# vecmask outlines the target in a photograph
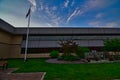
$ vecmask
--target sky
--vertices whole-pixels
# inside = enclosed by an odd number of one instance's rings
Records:
[[[30,6],[31,4],[32,6],[31,18],[30,27],[84,27],[105,27],[110,28],[119,27],[120,29],[120,0],[0,0],[0,18],[7,22],[15,27],[27,27],[28,22],[28,18],[24,17],[27,13]]]

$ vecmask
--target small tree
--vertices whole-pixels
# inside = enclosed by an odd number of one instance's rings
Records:
[[[105,40],[104,43],[104,48],[106,51],[110,51],[119,52],[120,50],[120,39],[115,38],[113,39]]]
[[[78,45],[79,44],[75,44],[77,43],[72,40],[62,41],[63,40],[59,41],[59,45],[61,45],[63,51],[63,55],[68,56],[72,54],[70,53],[75,53],[77,49]]]
[[[104,43],[104,50],[106,51],[110,51],[114,52],[115,56],[113,57],[116,57],[120,56],[116,53],[119,52],[120,52],[120,39],[116,38],[112,38],[114,39],[105,40]],[[110,55],[110,57],[111,57],[111,56]]]
[[[74,61],[79,59],[78,58],[75,54],[77,50],[78,44],[75,44],[77,43],[72,40],[68,40],[66,41],[59,41],[59,45],[60,44],[62,48],[63,54],[59,59],[70,61]]]

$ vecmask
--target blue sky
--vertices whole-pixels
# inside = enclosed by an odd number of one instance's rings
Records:
[[[31,13],[31,22],[30,27],[120,27],[120,0],[0,0],[0,18],[1,18],[6,21],[12,25],[16,27],[27,27],[27,20],[25,17],[31,3],[30,2],[30,1],[34,2],[36,9],[35,11]]]

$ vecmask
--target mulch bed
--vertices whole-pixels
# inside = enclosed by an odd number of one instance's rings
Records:
[[[47,60],[46,61],[46,62],[51,63],[60,63],[58,64],[67,63],[74,63],[78,64],[79,63],[83,63],[88,62],[86,60],[82,60],[74,61],[67,61],[54,59],[49,59]]]
[[[54,59],[50,59],[46,60],[47,63],[51,63],[64,64],[72,64],[70,63],[75,64],[86,63],[107,63],[120,62],[120,60],[113,61],[105,60],[100,60],[98,61],[92,60],[89,62],[87,60],[83,59],[75,61],[67,61]]]

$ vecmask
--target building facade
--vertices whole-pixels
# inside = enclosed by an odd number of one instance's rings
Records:
[[[49,53],[53,50],[59,50],[61,53],[62,51],[60,47],[62,47],[58,44],[59,40],[73,40],[80,46],[87,47],[91,49],[92,50],[102,51],[103,49],[104,44],[104,40],[109,39],[116,38],[120,38],[120,28],[56,28],[37,28],[34,27],[30,28],[29,38],[28,47],[28,52],[27,57],[31,58],[36,57],[48,57]],[[6,22],[0,19],[0,57],[11,58],[22,58],[24,57],[25,47],[26,34],[27,28],[16,28],[12,26]]]

